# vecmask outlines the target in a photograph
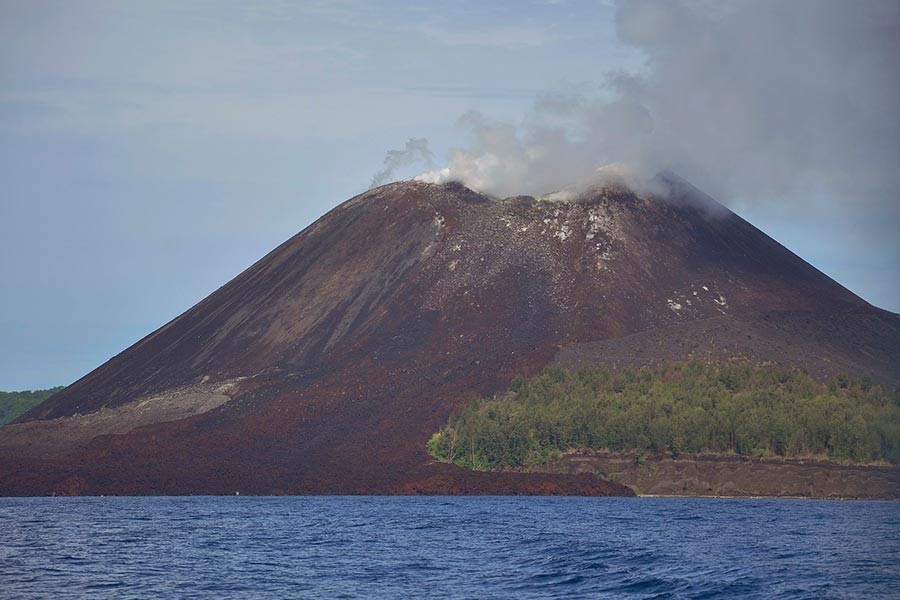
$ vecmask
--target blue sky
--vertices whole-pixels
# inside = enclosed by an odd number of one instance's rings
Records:
[[[0,216],[5,238],[0,264],[0,389],[30,389],[70,383],[203,298],[264,254],[340,202],[364,190],[388,149],[400,147],[411,137],[426,137],[439,163],[466,139],[455,123],[470,108],[513,123],[524,118],[538,95],[554,92],[602,95],[609,72],[641,72],[647,68],[646,50],[620,41],[616,26],[617,7],[612,2],[370,2],[359,0],[308,2],[64,2],[2,0],[0,10]],[[726,200],[745,217],[828,274],[877,305],[898,311],[897,244],[884,237],[885,215],[896,216],[894,199],[884,214],[872,209],[850,218],[840,203],[811,204],[808,192],[797,204],[736,194]]]

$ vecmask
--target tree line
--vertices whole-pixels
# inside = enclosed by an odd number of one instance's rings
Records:
[[[428,451],[437,459],[481,470],[540,465],[570,450],[583,449],[679,454],[716,453],[754,456],[821,457],[860,463],[884,460],[900,463],[900,387],[886,390],[867,376],[855,378],[840,376],[822,385],[798,369],[744,362],[713,364],[693,362],[655,368],[629,369],[613,372],[603,367],[582,369],[574,373],[552,366],[533,378],[516,378],[507,392],[472,402],[457,413],[427,442]]]
[[[10,422],[22,414],[41,403],[57,392],[63,389],[64,386],[60,386],[49,389],[41,390],[10,392],[4,392],[0,391],[0,427]]]

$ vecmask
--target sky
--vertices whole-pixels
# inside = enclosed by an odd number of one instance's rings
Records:
[[[727,10],[720,1],[650,2],[513,1],[407,2],[340,0],[291,2],[0,0],[0,218],[4,240],[0,261],[0,390],[33,389],[68,384],[183,312],[334,206],[363,191],[383,170],[386,153],[425,139],[434,165],[414,161],[390,174],[408,178],[432,167],[479,168],[486,192],[531,191],[615,159],[675,169],[830,276],[877,306],[900,312],[898,138],[896,58],[900,21],[890,3],[739,3]],[[505,169],[485,169],[485,157],[494,157]],[[521,172],[538,173],[520,191]]]

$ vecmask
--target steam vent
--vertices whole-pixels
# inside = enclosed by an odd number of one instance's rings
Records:
[[[726,358],[737,355],[801,366],[820,379],[838,372],[865,372],[889,382],[900,377],[900,316],[871,306],[678,177],[663,176],[658,195],[638,195],[621,186],[598,188],[567,202],[525,197],[490,199],[458,184],[394,183],[367,192],[340,205],[172,322],[168,323],[0,431],[0,494],[272,494],[287,493],[632,494],[628,488],[587,475],[474,472],[432,460],[424,444],[456,408],[475,397],[504,389],[515,376],[533,374],[555,361],[571,367],[582,364],[639,365],[692,358]]]

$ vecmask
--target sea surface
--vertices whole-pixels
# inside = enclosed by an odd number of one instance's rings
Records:
[[[109,497],[105,498],[0,498],[0,597],[7,598],[475,598],[758,598],[763,599],[900,598],[900,503],[754,499],[463,497]]]

